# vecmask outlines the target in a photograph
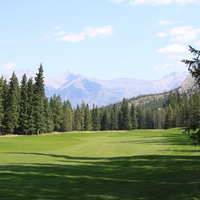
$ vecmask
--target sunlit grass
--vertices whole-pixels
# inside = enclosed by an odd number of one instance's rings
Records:
[[[0,199],[6,200],[27,199],[31,200],[40,199],[113,199],[148,200],[195,200],[200,199],[200,148],[190,145],[191,141],[178,129],[172,129],[168,130],[140,130],[121,132],[113,131],[109,132],[71,133],[38,136],[0,137]]]

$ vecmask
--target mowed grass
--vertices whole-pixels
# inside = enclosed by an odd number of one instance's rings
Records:
[[[200,199],[200,147],[195,147],[190,144],[192,141],[178,129],[172,129],[168,130],[139,130],[119,132],[90,132],[58,134],[35,136],[0,137],[0,200],[36,200],[49,199],[62,200],[66,199],[89,200],[94,199],[101,200],[105,199],[148,200],[196,200]]]

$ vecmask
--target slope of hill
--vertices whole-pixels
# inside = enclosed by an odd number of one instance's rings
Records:
[[[71,71],[67,71],[56,77],[50,78],[45,78],[45,89],[47,97],[51,97],[55,94],[60,95],[62,100],[69,100],[74,108],[78,104],[79,104],[83,101],[91,107],[93,103],[94,103],[100,107],[121,101],[124,98],[130,98],[135,97],[139,95],[151,94],[156,93],[161,93],[172,90],[177,87],[179,87],[187,76],[189,72],[179,73],[175,72],[171,74],[166,76],[159,80],[146,80],[126,78],[118,78],[110,80],[105,80],[93,79],[85,77],[80,74]],[[20,81],[23,74],[26,73],[28,78],[36,76],[32,71],[27,69],[28,70],[20,70],[15,73]],[[10,78],[12,74],[7,74],[3,76],[8,79]]]

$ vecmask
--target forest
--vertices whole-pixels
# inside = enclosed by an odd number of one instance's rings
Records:
[[[190,127],[196,124],[200,124],[199,118],[200,114],[200,93],[197,91],[191,96],[177,94],[171,91],[167,97],[154,100],[136,106],[127,99],[124,98],[120,104],[121,105],[115,104],[99,108],[94,103],[92,108],[83,102],[75,108],[71,107],[70,100],[62,101],[60,96],[54,95],[49,100],[45,95],[43,69],[42,63],[36,74],[35,80],[27,78],[26,74],[24,74],[20,83],[14,71],[8,83],[3,77],[0,80],[0,134],[13,134],[28,135],[45,133],[50,132],[85,131],[123,130],[142,129],[166,129],[174,127]]]

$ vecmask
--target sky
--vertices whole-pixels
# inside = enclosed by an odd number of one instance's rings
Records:
[[[180,61],[183,59],[191,59],[192,55],[189,51],[189,45],[199,50],[200,46],[200,0],[0,0],[0,73],[4,74],[22,69],[29,69],[37,73],[41,62],[44,69],[44,76],[49,78],[57,76],[66,71],[73,71],[89,78],[95,78],[108,80],[116,78],[130,78],[150,80],[157,80],[173,72],[182,72],[187,71],[187,67]]]

